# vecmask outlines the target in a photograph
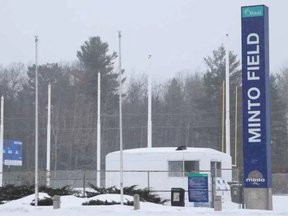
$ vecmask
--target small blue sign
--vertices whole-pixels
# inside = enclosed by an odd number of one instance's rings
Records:
[[[208,187],[208,174],[188,174],[188,190],[189,202],[196,202],[205,203],[209,202]]]
[[[23,148],[22,141],[6,140],[4,140],[3,150],[4,158],[4,165],[11,166],[22,166],[22,152]]]
[[[244,178],[244,186],[247,188],[270,188],[272,185],[271,160],[270,120],[270,104],[269,59],[269,27],[268,8],[263,5],[257,5],[255,6],[246,6],[241,8],[242,14],[242,70],[243,110],[243,144]]]
[[[212,205],[211,202],[195,202],[194,205],[194,207],[206,207],[211,208]]]

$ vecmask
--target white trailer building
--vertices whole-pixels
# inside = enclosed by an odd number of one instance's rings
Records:
[[[123,185],[126,186],[138,185],[139,188],[150,188],[157,191],[169,191],[174,187],[180,187],[186,190],[188,189],[188,182],[187,175],[190,173],[206,173],[210,176],[212,169],[215,176],[228,181],[232,181],[232,167],[231,156],[213,149],[207,148],[188,148],[185,150],[178,150],[174,147],[170,147],[168,148],[143,148],[124,150],[123,153],[123,168],[124,172],[123,177]],[[106,174],[105,179],[106,187],[115,186],[118,188],[120,187],[120,152],[118,151],[107,154],[106,159]],[[168,192],[165,198],[170,195]]]

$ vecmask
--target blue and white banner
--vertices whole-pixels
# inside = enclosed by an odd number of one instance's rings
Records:
[[[243,96],[243,146],[244,168],[244,186],[247,188],[267,188],[271,187],[272,180],[271,165],[271,151],[270,128],[270,92],[269,69],[269,31],[268,8],[263,5],[259,5],[255,6],[241,7],[242,25],[242,74]]]
[[[3,152],[4,156],[4,165],[11,166],[22,166],[22,154],[23,146],[21,141],[5,140],[4,139],[4,144],[3,148],[4,148]]]

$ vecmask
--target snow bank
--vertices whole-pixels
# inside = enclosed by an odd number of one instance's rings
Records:
[[[141,209],[137,211],[133,211],[133,207],[129,206],[111,205],[113,206],[82,206],[82,203],[90,200],[94,200],[111,201],[120,202],[120,195],[114,194],[106,194],[88,198],[78,198],[74,196],[61,196],[61,209],[57,210],[53,210],[51,206],[45,207],[36,207],[30,206],[30,204],[34,198],[34,194],[24,198],[0,205],[0,215],[7,216],[52,216],[83,216],[81,215],[90,216],[123,216],[185,216],[189,215],[198,216],[227,216],[231,215],[238,216],[253,216],[257,215],[266,216],[279,216],[288,215],[288,196],[273,196],[274,211],[244,210],[238,209],[238,204],[227,202],[223,203],[223,212],[216,212],[212,209],[206,208],[190,208],[188,202],[186,207],[175,207],[159,205],[151,203],[140,203]],[[134,197],[125,195],[124,200],[132,201]],[[40,193],[39,198],[50,197],[44,193]]]
[[[93,200],[98,200],[105,201],[107,200],[109,202],[115,201],[113,202],[119,202],[120,204],[121,200],[121,196],[118,194],[101,194],[103,195],[99,195],[94,197],[88,198],[88,201]],[[124,195],[123,198],[124,202],[127,201],[133,201],[133,197],[128,195]]]
[[[0,207],[2,206],[11,207],[28,206],[30,206],[30,204],[35,198],[35,194],[33,194],[19,199],[18,200],[14,200],[6,203],[7,204],[0,205]],[[44,199],[45,197],[50,198],[50,196],[48,194],[44,193],[39,193],[39,199]]]

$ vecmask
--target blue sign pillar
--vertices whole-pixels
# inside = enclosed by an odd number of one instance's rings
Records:
[[[271,161],[270,119],[270,92],[269,69],[269,20],[268,7],[261,5],[255,6],[246,6],[241,8],[242,26],[242,77],[243,99],[243,139],[244,173],[245,199],[246,207],[252,209],[272,209],[272,192],[271,188],[272,184]]]

